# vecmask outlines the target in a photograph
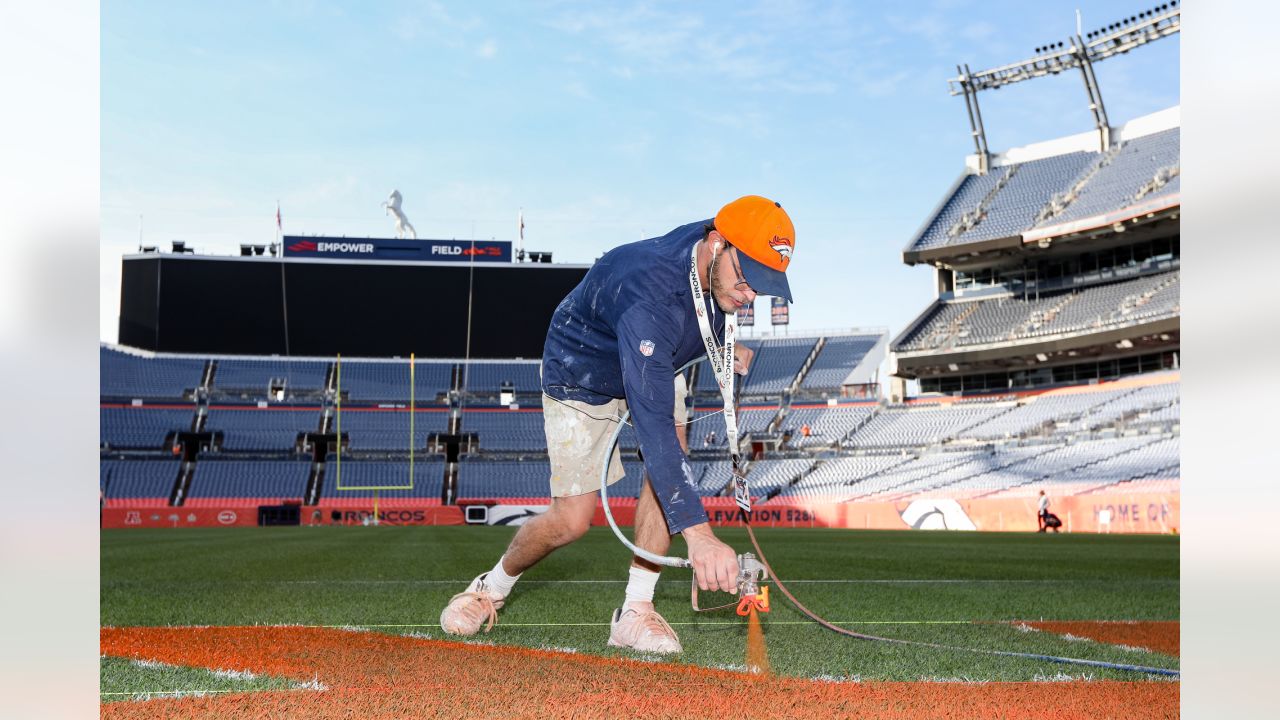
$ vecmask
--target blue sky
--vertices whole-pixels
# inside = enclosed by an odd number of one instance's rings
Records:
[[[101,117],[101,340],[116,340],[120,254],[137,250],[140,216],[146,245],[182,239],[203,252],[236,254],[240,242],[270,243],[279,199],[286,233],[393,236],[393,226],[378,205],[397,187],[420,238],[515,238],[517,211],[524,208],[527,248],[553,251],[560,262],[589,262],[608,248],[713,215],[722,204],[744,194],[762,194],[783,202],[797,228],[791,330],[886,326],[895,335],[932,300],[932,272],[901,263],[901,249],[960,172],[971,145],[963,100],[947,93],[957,62],[979,70],[1029,57],[1036,46],[1068,38],[1080,8],[1085,32],[1153,6],[1142,2],[975,2],[825,3],[783,0],[757,3],[423,2],[340,3],[295,0],[245,3],[105,3],[102,8]],[[997,150],[1089,130],[1092,124],[1080,75],[1072,72],[981,95],[990,147]],[[1179,38],[1175,36],[1095,66],[1112,125],[1179,103]]]

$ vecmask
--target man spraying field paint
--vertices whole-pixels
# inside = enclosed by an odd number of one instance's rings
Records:
[[[719,384],[731,388],[731,373],[745,374],[753,352],[732,342],[735,314],[761,294],[792,299],[785,274],[796,243],[792,221],[778,203],[759,196],[745,196],[724,206],[713,219],[680,226],[664,236],[623,245],[606,253],[556,309],[547,335],[542,366],[544,422],[551,465],[551,505],[547,512],[525,523],[493,569],[477,577],[465,591],[454,596],[440,617],[445,633],[468,636],[496,623],[496,615],[520,575],[553,551],[580,538],[589,527],[599,495],[598,484],[607,462],[610,485],[625,476],[618,451],[608,441],[622,413],[629,409],[644,458],[646,473],[636,512],[636,545],[656,555],[665,554],[675,533],[684,536],[699,589],[737,592],[737,554],[712,533],[686,458],[687,440],[676,429],[685,423],[684,380],[674,372],[704,353],[724,372]],[[660,566],[633,556],[624,605],[613,613],[609,644],[649,652],[678,652],[682,649],[675,632],[656,611],[652,601]]]

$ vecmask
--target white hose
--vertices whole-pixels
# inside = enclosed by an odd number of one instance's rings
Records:
[[[627,423],[630,413],[629,408],[622,416],[610,438],[601,473],[601,500],[605,515],[614,533],[624,545],[637,556],[659,565],[670,567],[692,568],[691,560],[685,558],[661,556],[638,547],[629,540],[619,528],[611,512],[608,501],[608,477],[613,453],[617,445],[622,429]],[[679,375],[704,358],[698,357],[686,364],[675,373]]]

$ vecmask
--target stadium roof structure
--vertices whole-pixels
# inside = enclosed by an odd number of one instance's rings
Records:
[[[930,307],[893,341],[893,376],[915,378],[956,374],[994,373],[1050,367],[1056,364],[1104,360],[1124,356],[1128,357],[1179,348],[1180,343],[1180,316],[1176,315],[1124,324],[1101,330],[1083,329],[1018,341],[997,341],[973,346],[914,350],[899,349],[907,338],[930,319],[938,305]]]
[[[1178,219],[1180,211],[1180,107],[1174,107],[1129,121],[1114,131],[1115,144],[1106,152],[1095,151],[1092,131],[1008,150],[991,156],[989,173],[979,173],[980,158],[973,154],[966,159],[966,167],[903,249],[903,260],[908,266],[922,263],[955,269],[990,264],[1035,249],[1043,250],[1061,241],[1104,236],[1120,232],[1164,232],[1160,227]]]

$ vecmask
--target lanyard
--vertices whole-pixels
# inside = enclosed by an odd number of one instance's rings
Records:
[[[711,369],[715,376],[722,396],[727,438],[729,445],[735,482],[735,501],[744,512],[750,512],[750,497],[745,478],[740,470],[738,431],[734,398],[734,351],[737,327],[737,314],[725,313],[724,346],[718,345],[707,314],[705,297],[699,276],[697,262],[698,245],[696,242],[691,250],[690,285],[695,312]],[[711,304],[714,313],[715,302],[713,297]]]

